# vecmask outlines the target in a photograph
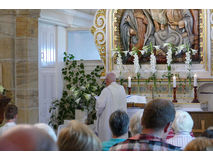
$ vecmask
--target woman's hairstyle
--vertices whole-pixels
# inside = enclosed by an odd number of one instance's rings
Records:
[[[142,129],[141,120],[143,114],[143,110],[139,110],[141,111],[136,112],[132,117],[130,121],[129,129],[131,133],[131,136],[133,136],[137,134],[141,133]]]
[[[114,112],[113,112],[110,117],[109,120],[109,125],[112,132],[113,136],[119,137],[127,133],[128,132],[129,120],[128,114],[124,111],[118,110]]]
[[[199,137],[193,140],[189,143],[187,145],[184,150],[185,151],[212,151],[213,149],[213,139],[208,138],[204,137]]]
[[[70,122],[67,127],[63,128],[60,132],[57,143],[58,143],[59,150],[64,151],[94,151],[101,150],[101,142],[98,138],[86,125],[75,120],[70,121]]]
[[[190,115],[190,114],[185,111],[179,110],[177,110],[175,116],[175,118],[173,122],[172,127],[174,129],[175,133],[181,132],[185,131],[183,132],[191,132],[193,127],[194,123]]]

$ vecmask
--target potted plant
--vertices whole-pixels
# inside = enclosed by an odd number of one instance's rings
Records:
[[[102,70],[103,72],[104,67],[100,66],[96,66],[96,67],[92,72],[88,74],[85,72],[85,68],[83,62],[81,61],[79,65],[75,59],[74,61],[74,56],[72,54],[68,54],[64,51],[64,59],[65,65],[62,69],[62,73],[64,81],[64,86],[63,93],[61,99],[53,101],[49,111],[51,114],[49,124],[56,128],[59,126],[57,125],[63,124],[64,120],[71,119],[75,119],[75,113],[76,109],[83,110],[81,111],[86,111],[88,113],[87,120],[87,124],[92,124],[93,122],[96,118],[95,103],[96,103],[95,96],[99,95],[101,91],[104,87],[98,80],[100,80],[101,74]]]

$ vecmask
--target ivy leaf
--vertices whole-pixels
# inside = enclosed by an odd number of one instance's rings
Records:
[[[67,84],[69,85],[66,85],[67,89],[70,89],[71,88],[71,84]]]
[[[84,64],[82,62],[80,65],[81,70],[82,69],[84,69]]]

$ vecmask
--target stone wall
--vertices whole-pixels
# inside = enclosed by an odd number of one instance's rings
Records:
[[[18,119],[18,123],[33,123],[38,122],[38,18],[41,10],[0,10],[0,62],[2,65],[2,83],[4,87],[12,93],[12,102],[18,106],[19,110]]]

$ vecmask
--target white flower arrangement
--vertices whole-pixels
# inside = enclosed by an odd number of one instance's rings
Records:
[[[185,63],[185,67],[188,73],[191,71],[191,56],[189,50],[187,53],[186,51]]]
[[[154,75],[155,74],[157,70],[156,69],[156,58],[153,52],[150,57],[151,71]]]
[[[123,66],[122,62],[121,55],[122,54],[118,53],[117,62],[117,68],[119,72],[120,76],[122,71],[123,70]]]
[[[134,62],[133,60],[134,64],[134,68],[136,75],[138,73],[140,68],[138,55],[136,54],[132,55],[134,56]]]
[[[133,48],[133,51],[129,52],[131,56],[135,57],[134,58],[133,62],[134,64],[134,70],[135,74],[139,73],[140,68],[138,54],[138,50],[135,48]]]
[[[167,66],[171,66],[172,60],[172,48],[170,47],[169,46],[166,58],[167,60]]]
[[[178,54],[185,50],[186,51],[185,55],[186,53],[185,60],[185,67],[187,71],[187,72],[190,76],[192,62],[191,58],[191,54],[194,55],[197,53],[197,50],[195,50],[191,48],[190,49],[188,44],[183,44],[175,48],[177,49],[177,50],[175,54],[177,55]]]

